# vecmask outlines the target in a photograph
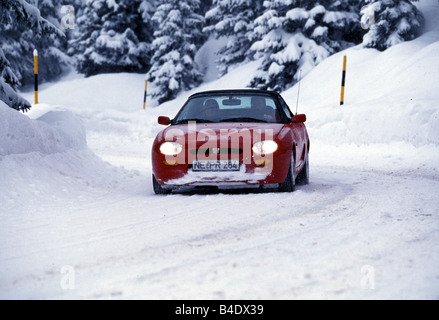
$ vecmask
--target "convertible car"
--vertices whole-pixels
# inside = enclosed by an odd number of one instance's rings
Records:
[[[310,143],[308,133],[305,126],[306,116],[302,114],[294,115],[281,96],[276,92],[260,90],[244,89],[199,92],[190,96],[173,120],[165,116],[158,117],[158,123],[168,127],[157,134],[152,147],[152,178],[154,193],[161,194],[189,189],[204,188],[226,189],[245,188],[274,189],[283,192],[293,192],[297,184],[307,184],[309,180],[309,157]]]

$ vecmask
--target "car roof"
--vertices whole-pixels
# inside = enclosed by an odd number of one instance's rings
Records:
[[[277,92],[265,90],[255,89],[227,89],[225,90],[214,90],[198,92],[194,94],[190,95],[188,99],[204,96],[219,95],[237,95],[242,94],[247,95],[252,94],[261,95],[280,96]]]

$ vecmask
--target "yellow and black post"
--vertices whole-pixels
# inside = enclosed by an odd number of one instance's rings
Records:
[[[34,63],[35,85],[34,89],[35,95],[35,104],[38,104],[38,51],[35,49],[33,53],[34,55]]]
[[[343,65],[342,81],[341,94],[340,105],[344,105],[344,101],[345,87],[346,74],[347,60],[347,56],[344,56]]]
[[[144,96],[143,107],[144,111],[146,109],[146,105],[147,91],[147,85],[148,81],[149,80],[145,79],[145,85]]]

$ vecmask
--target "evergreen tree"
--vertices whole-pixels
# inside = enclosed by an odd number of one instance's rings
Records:
[[[147,31],[151,34],[150,38],[152,39],[153,27],[152,22],[151,24],[152,16],[156,9],[156,0],[141,0],[139,6],[138,10],[141,15],[143,23],[147,24]]]
[[[422,14],[410,1],[404,0],[365,0],[365,5],[362,10],[362,23],[370,28],[368,32],[364,36],[363,41],[364,47],[373,48],[383,51],[392,46],[402,42],[414,39],[420,34],[424,19]]]
[[[152,40],[152,24],[146,19],[153,8],[152,1],[140,0],[85,0],[86,5],[81,16],[77,17],[78,37],[70,42],[72,48],[69,52],[77,57],[77,71],[88,76],[102,73],[115,72],[145,72],[149,69],[150,53],[150,44]]]
[[[43,37],[36,34],[33,42],[39,54],[39,80],[42,82],[55,80],[64,73],[67,68],[72,66],[72,60],[67,54],[67,37],[70,30],[62,28],[60,22],[62,17],[61,6],[68,3],[56,0],[31,0],[36,2],[41,13],[47,20],[59,29],[63,31],[66,36],[60,37]],[[23,82],[27,84],[31,82],[33,83],[33,77],[26,79]],[[25,54],[29,56],[30,51]]]
[[[0,47],[0,101],[5,102],[8,106],[17,110],[26,111],[31,108],[31,104],[26,100],[21,97],[16,91],[19,87],[20,83],[18,79],[12,70],[10,66],[10,62],[5,57],[2,49]]]
[[[200,84],[202,80],[202,73],[198,71],[194,61],[195,55],[206,39],[202,31],[204,24],[204,19],[200,12],[200,4],[199,0],[165,0],[157,9],[152,19],[156,24],[155,38],[152,44],[154,54],[152,60],[152,65],[151,69],[148,73],[149,80],[153,82],[155,86],[152,96],[160,103],[175,98],[178,92],[182,90],[188,90]]]
[[[15,26],[19,24],[31,30],[36,35],[53,35],[60,37],[65,36],[58,28],[48,21],[40,16],[40,12],[35,6],[23,0],[1,0],[0,3],[0,83],[0,100],[4,101],[9,106],[17,110],[25,111],[31,108],[30,103],[21,97],[17,92],[18,87],[21,85],[20,80],[20,74],[17,75],[15,70],[17,61],[12,62],[6,56],[4,48],[7,54],[13,50],[6,44],[11,43],[9,38],[16,31]]]
[[[214,0],[212,9],[207,12],[205,16],[207,25],[203,30],[213,35],[217,39],[223,37],[227,38],[227,42],[225,46],[218,51],[218,66],[221,76],[228,72],[229,67],[240,63],[248,61],[248,52],[252,44],[250,35],[254,27],[254,21],[263,11],[263,0]]]
[[[21,24],[10,24],[1,26],[3,40],[1,46],[4,52],[5,56],[11,64],[14,72],[22,86],[33,84],[34,80],[33,69],[33,51],[37,48],[39,55],[39,81],[42,82],[52,80],[63,73],[64,67],[69,64],[69,58],[64,52],[66,49],[66,37],[48,37],[37,34],[26,26]],[[42,15],[52,24],[61,30],[59,22],[60,5],[56,5],[50,0],[28,0],[28,3],[37,7]]]
[[[335,1],[324,0],[317,2],[313,0],[268,0],[264,2],[265,12],[255,20],[255,28],[251,38],[255,40],[250,51],[255,54],[255,58],[263,58],[259,72],[251,82],[249,86],[280,91],[295,84],[299,78],[299,69],[305,75],[316,65],[332,54],[353,44],[360,39],[359,33],[361,33],[358,11],[358,4],[350,0],[343,0]],[[350,36],[346,36],[349,32]]]

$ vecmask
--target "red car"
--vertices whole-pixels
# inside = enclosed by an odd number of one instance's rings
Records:
[[[293,192],[296,184],[307,184],[309,180],[309,157],[310,141],[305,125],[306,118],[304,114],[294,115],[280,95],[271,91],[246,89],[244,90],[228,90],[200,92],[190,96],[175,118],[158,117],[159,124],[169,126],[157,135],[152,147],[152,176],[154,193],[160,194],[188,189],[212,187],[220,189],[247,188],[274,189],[283,192]]]

